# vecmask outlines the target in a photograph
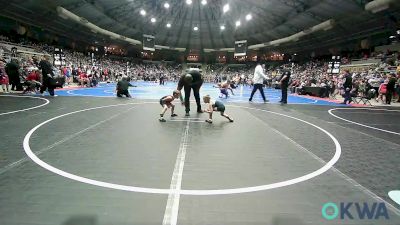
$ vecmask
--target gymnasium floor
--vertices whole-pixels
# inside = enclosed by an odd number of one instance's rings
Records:
[[[247,102],[249,87],[236,91],[236,95],[226,101],[227,112],[235,119],[234,124],[215,114],[213,124],[205,124],[206,115],[193,112],[189,118],[183,117],[184,108],[177,103],[178,118],[162,123],[158,122],[159,106],[157,99],[170,92],[176,84],[170,84],[165,87],[141,83],[131,91],[135,99],[119,99],[112,97],[113,83],[99,88],[56,91],[59,97],[19,96],[0,96],[0,225],[130,225],[134,224],[149,225],[163,224],[196,225],[237,225],[370,224],[400,225],[400,206],[388,197],[388,191],[400,190],[400,137],[399,108],[339,108],[335,103],[290,96],[288,105],[273,104],[279,100],[279,91],[271,90],[267,91],[272,104],[264,104]],[[328,202],[339,203],[384,203],[390,219],[360,219],[355,206],[349,210],[354,218],[326,220],[321,215],[322,206]],[[218,90],[206,85],[201,93],[218,97]]]

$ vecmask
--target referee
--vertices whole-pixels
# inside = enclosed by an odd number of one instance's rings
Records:
[[[285,68],[282,70],[282,74],[280,79],[280,83],[282,94],[282,96],[280,102],[282,104],[287,104],[287,94],[289,83],[290,78],[291,74],[290,70],[286,68]]]
[[[264,103],[267,103],[268,101],[265,96],[263,88],[264,83],[264,79],[268,79],[268,78],[264,73],[264,71],[265,65],[261,65],[261,64],[259,61],[256,66],[253,78],[253,89],[251,93],[251,95],[249,99],[249,102],[252,102],[253,97],[256,91],[259,90],[262,97],[264,101]]]
[[[197,111],[198,113],[202,113],[200,98],[200,89],[203,83],[203,79],[201,74],[199,71],[195,70],[191,70],[186,74],[182,76],[181,75],[180,81],[179,79],[177,90],[182,91],[180,90],[184,89],[185,95],[184,102],[183,99],[182,94],[180,95],[181,101],[181,102],[185,104],[185,109],[186,113],[185,116],[189,116],[190,108],[190,98],[191,90],[193,90],[193,93],[196,101],[197,107]]]

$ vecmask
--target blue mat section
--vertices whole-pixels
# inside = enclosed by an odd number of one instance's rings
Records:
[[[176,90],[177,84],[175,83],[167,83],[164,87],[152,82],[132,82],[132,84],[138,86],[130,89],[130,93],[134,98],[143,99],[155,99],[157,100],[166,95],[170,95],[175,88]],[[95,88],[84,88],[73,90],[56,90],[57,95],[62,96],[81,96],[104,97],[115,97],[114,91],[115,89],[115,83],[103,83]],[[209,94],[212,98],[221,100],[227,102],[248,102],[252,89],[250,86],[240,86],[236,89],[234,89],[234,95],[230,95],[228,99],[223,98],[219,98],[220,92],[218,88],[214,88],[212,83],[204,83],[201,89],[201,95]],[[340,106],[340,104],[334,103],[327,101],[310,99],[302,97],[289,95],[288,100],[289,104],[304,104],[321,105]],[[279,103],[281,96],[281,91],[274,89],[265,89],[265,93],[270,103],[280,104]],[[252,102],[263,102],[260,94],[257,91]]]

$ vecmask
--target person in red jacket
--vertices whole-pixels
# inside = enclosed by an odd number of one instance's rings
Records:
[[[81,87],[84,87],[85,83],[88,85],[89,85],[89,79],[86,73],[84,72],[80,72],[79,75],[79,81],[81,85]]]
[[[0,85],[1,83],[3,93],[8,93],[10,89],[9,86],[9,78],[5,70],[4,63],[3,61],[0,61]]]
[[[35,92],[35,94],[40,87],[41,85],[40,79],[40,75],[37,69],[34,69],[34,70],[30,72],[26,78],[25,83],[26,88],[23,92],[23,94],[27,93],[28,92]]]

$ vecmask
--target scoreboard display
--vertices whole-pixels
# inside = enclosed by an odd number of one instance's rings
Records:
[[[327,73],[332,74],[339,74],[340,72],[341,61],[341,57],[339,56],[332,56],[332,62],[331,60],[328,64],[328,68]]]
[[[155,37],[151,35],[143,35],[143,50],[154,51],[155,51]]]
[[[246,56],[247,50],[247,40],[243,40],[241,41],[235,41],[235,49],[234,56]]]
[[[63,49],[59,48],[55,48],[54,50],[53,59],[54,59],[53,64],[55,66],[64,66],[66,65],[65,54],[64,55]]]

